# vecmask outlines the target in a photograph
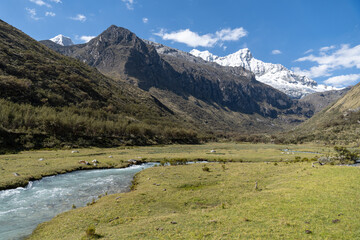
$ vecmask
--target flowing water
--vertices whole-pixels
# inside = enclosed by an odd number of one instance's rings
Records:
[[[49,220],[60,213],[71,209],[73,204],[77,207],[81,207],[92,201],[102,194],[108,193],[108,194],[128,191],[135,173],[154,165],[153,163],[146,163],[146,164],[128,167],[129,168],[117,169],[83,170],[44,178],[38,181],[30,182],[26,188],[22,188],[0,191],[0,239],[5,240],[22,239],[30,234],[38,224]]]

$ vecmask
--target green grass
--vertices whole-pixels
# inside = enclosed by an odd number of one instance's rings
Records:
[[[0,188],[6,188],[23,184],[30,179],[85,168],[95,168],[91,166],[79,165],[78,160],[90,161],[96,158],[100,163],[96,168],[126,167],[128,159],[146,159],[146,161],[156,161],[176,159],[220,161],[225,159],[228,163],[201,163],[186,165],[156,167],[142,171],[135,178],[134,191],[126,193],[104,196],[91,206],[75,209],[59,215],[50,221],[39,225],[29,239],[85,239],[89,238],[112,239],[356,239],[360,237],[360,213],[358,203],[360,195],[360,168],[336,166],[322,166],[312,167],[310,162],[293,163],[296,156],[310,158],[334,153],[332,149],[318,145],[285,145],[263,144],[210,143],[201,145],[177,145],[146,147],[101,148],[79,149],[79,153],[71,153],[72,150],[43,151],[32,151],[0,156]],[[292,154],[283,154],[283,148],[302,152]],[[89,236],[89,228],[92,233],[95,226],[95,236]],[[303,152],[316,152],[321,154],[307,153]],[[14,171],[21,176],[14,176]],[[304,232],[310,230],[310,235]]]
[[[202,159],[212,161],[226,160],[227,161],[281,161],[292,160],[297,156],[311,158],[317,154],[300,153],[290,154],[281,154],[281,150],[287,148],[299,151],[328,153],[329,149],[320,146],[304,145],[285,145],[263,144],[212,143],[200,145],[172,145],[164,146],[146,147],[98,148],[79,149],[79,153],[72,154],[70,150],[44,151],[26,151],[16,154],[0,155],[0,189],[6,189],[21,186],[25,186],[29,180],[38,179],[42,177],[87,168],[102,168],[123,167],[128,165],[126,160],[133,159],[145,159],[148,161],[156,161],[176,159],[182,159],[193,160]],[[78,163],[81,159],[90,162],[94,159],[96,159],[100,162],[97,167],[82,165]],[[210,153],[211,149],[216,150],[216,153]],[[39,162],[40,157],[45,159]],[[13,174],[18,172],[19,176]],[[110,154],[114,158],[109,158]]]
[[[360,195],[360,168],[333,166],[311,167],[311,163],[260,163],[255,163],[226,163],[225,171],[220,163],[208,163],[209,173],[202,170],[204,164],[197,164],[178,166],[156,167],[142,171],[136,177],[136,190],[131,192],[106,196],[98,200],[94,205],[77,209],[61,214],[50,221],[39,225],[29,239],[80,239],[86,236],[86,230],[91,226],[95,226],[97,234],[104,239],[360,239],[360,208],[358,202]],[[258,191],[253,187],[258,181]],[[312,234],[306,234],[305,230],[310,230]]]

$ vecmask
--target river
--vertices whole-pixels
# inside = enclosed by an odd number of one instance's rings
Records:
[[[22,239],[31,234],[38,224],[49,220],[60,213],[70,210],[73,206],[82,207],[94,199],[97,200],[99,195],[116,193],[128,191],[130,187],[134,174],[144,169],[153,166],[155,163],[147,163],[142,165],[137,165],[126,168],[120,169],[83,170],[44,178],[40,180],[32,182],[25,188],[20,188],[0,191],[0,239],[7,240]]]

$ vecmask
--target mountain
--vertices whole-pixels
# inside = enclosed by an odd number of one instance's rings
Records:
[[[348,87],[340,90],[332,90],[324,92],[320,92],[309,94],[300,99],[300,102],[307,103],[310,105],[312,110],[316,113],[320,111],[336,101],[340,98],[344,96],[351,88],[352,87]]]
[[[254,58],[248,48],[244,48],[232,54],[222,57],[214,55],[208,51],[201,51],[194,49],[190,52],[193,56],[199,57],[207,61],[217,63],[222,66],[238,67],[242,67],[254,73],[257,80],[273,87],[294,98],[298,99],[308,94],[316,92],[322,92],[330,90],[336,90],[336,88],[323,85],[319,85],[313,80],[305,76],[299,75],[279,64],[266,63]]]
[[[182,119],[149,93],[122,81],[117,81],[105,76],[95,69],[73,58],[64,56],[46,47],[17,29],[0,20],[0,149],[27,149],[45,147],[78,146],[111,146],[124,144],[133,145],[180,142],[192,143],[197,142],[196,130],[190,124],[184,123]]]
[[[177,114],[181,115],[183,120],[208,131],[263,132],[270,132],[288,127],[297,124],[313,114],[309,109],[304,108],[302,104],[290,98],[285,94],[271,87],[256,80],[252,73],[241,67],[236,68],[224,67],[214,63],[209,63],[186,53],[173,49],[167,48],[168,52],[163,54],[159,50],[157,44],[144,41],[128,30],[113,25],[98,36],[85,44],[64,47],[59,45],[55,47],[47,41],[42,41],[42,43],[65,55],[73,57],[96,68],[102,73],[119,81],[125,81],[141,88],[157,98],[166,106]],[[172,56],[169,52],[178,52]]]
[[[297,127],[286,136],[296,136],[294,140],[295,142],[304,141],[321,141],[327,144],[339,144],[352,145],[358,147],[360,143],[359,141],[360,127],[360,83],[353,87],[339,99],[320,112],[316,114],[311,118]]]
[[[51,41],[62,46],[69,46],[74,45],[74,44],[71,39],[71,38],[64,36],[60,34],[60,35],[55,36],[55,37],[50,39],[50,41]]]

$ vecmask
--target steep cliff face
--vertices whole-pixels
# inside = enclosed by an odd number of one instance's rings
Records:
[[[186,73],[190,79],[197,83],[196,89],[200,88],[199,92],[192,94],[197,95],[204,94],[201,86],[214,84],[220,91],[209,96],[208,98],[217,100],[234,111],[238,111],[246,113],[260,113],[265,116],[275,117],[279,114],[288,113],[294,113],[312,115],[304,104],[292,99],[285,94],[271,87],[256,80],[255,75],[241,66],[237,67],[222,66],[216,63],[206,61],[191,54],[153,42],[145,40],[146,43],[155,47],[161,58],[168,62],[177,72]],[[209,81],[208,84],[204,80]],[[183,81],[186,82],[185,78]]]
[[[179,105],[175,107],[176,103],[184,105],[184,101],[172,101],[178,97],[188,102],[194,98],[210,106],[216,106],[217,111],[229,111],[244,114],[257,114],[262,117],[272,119],[287,115],[292,115],[292,121],[302,121],[305,116],[310,116],[311,112],[285,94],[267,85],[257,81],[252,73],[241,67],[233,68],[221,66],[215,63],[206,62],[187,53],[148,41],[145,42],[127,29],[112,26],[86,44],[77,45],[65,47],[61,46],[55,46],[47,41],[43,41],[44,44],[63,54],[79,59],[83,62],[95,67],[101,72],[113,78],[126,81],[152,93],[165,104],[169,103],[175,108],[184,111]],[[194,111],[200,111],[200,106],[190,106],[185,112],[190,116],[196,115]],[[231,124],[237,121],[235,117],[231,120]],[[236,124],[237,128],[242,126]]]

